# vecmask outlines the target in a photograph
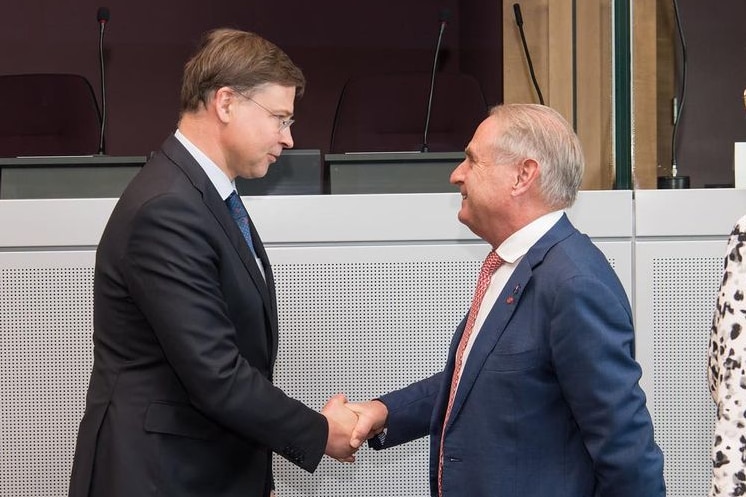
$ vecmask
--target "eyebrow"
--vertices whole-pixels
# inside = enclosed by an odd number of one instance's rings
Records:
[[[284,120],[293,119],[294,117],[294,113],[290,113],[286,111],[276,111],[275,110],[274,115]]]

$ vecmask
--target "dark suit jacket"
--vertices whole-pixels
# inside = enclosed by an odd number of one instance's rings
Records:
[[[306,470],[313,471],[324,454],[328,426],[322,415],[283,394],[271,381],[277,351],[278,325],[272,272],[259,236],[252,224],[253,239],[267,277],[265,282],[237,225],[206,174],[173,135],[127,187],[114,210],[98,246],[94,282],[94,362],[84,415],[79,431],[70,489],[70,496],[267,496],[271,485],[271,454],[273,450]]]
[[[624,290],[603,254],[564,217],[528,251],[517,267],[488,316],[468,357],[445,433],[443,490],[444,496],[557,497],[665,497],[662,453],[654,442],[652,422],[645,405],[645,397],[638,384],[642,371],[633,358],[633,328],[631,310]],[[431,490],[437,496],[438,454],[456,348],[465,326],[463,321],[452,339],[445,371],[380,398],[389,408],[389,423],[384,445],[370,441],[375,448],[389,447],[430,434]]]

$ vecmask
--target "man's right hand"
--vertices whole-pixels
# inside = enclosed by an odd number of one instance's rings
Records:
[[[351,437],[349,444],[356,448],[360,447],[364,441],[382,432],[387,423],[388,413],[388,409],[384,403],[378,400],[373,400],[365,402],[345,404],[347,408],[355,412],[358,416],[358,420]]]
[[[321,414],[327,418],[328,426],[328,437],[325,452],[325,454],[341,462],[355,462],[354,454],[360,447],[351,445],[352,433],[358,422],[358,416],[351,410],[347,408],[347,398],[342,394],[337,394],[329,399],[327,403],[321,411]]]

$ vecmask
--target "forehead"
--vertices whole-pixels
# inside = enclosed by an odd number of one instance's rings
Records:
[[[485,158],[493,155],[495,150],[496,141],[502,132],[502,127],[499,122],[494,116],[491,116],[480,123],[467,147],[467,154],[472,156]]]
[[[285,86],[275,83],[264,83],[252,89],[250,94],[253,96],[260,96],[279,101],[290,100],[291,103],[295,98],[296,88],[293,86]]]

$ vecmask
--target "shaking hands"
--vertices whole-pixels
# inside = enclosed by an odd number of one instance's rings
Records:
[[[382,432],[385,426],[388,415],[388,410],[382,402],[375,400],[358,403],[350,403],[343,394],[338,394],[330,398],[320,413],[327,418],[329,429],[325,454],[341,462],[354,462],[355,454],[364,441]]]

